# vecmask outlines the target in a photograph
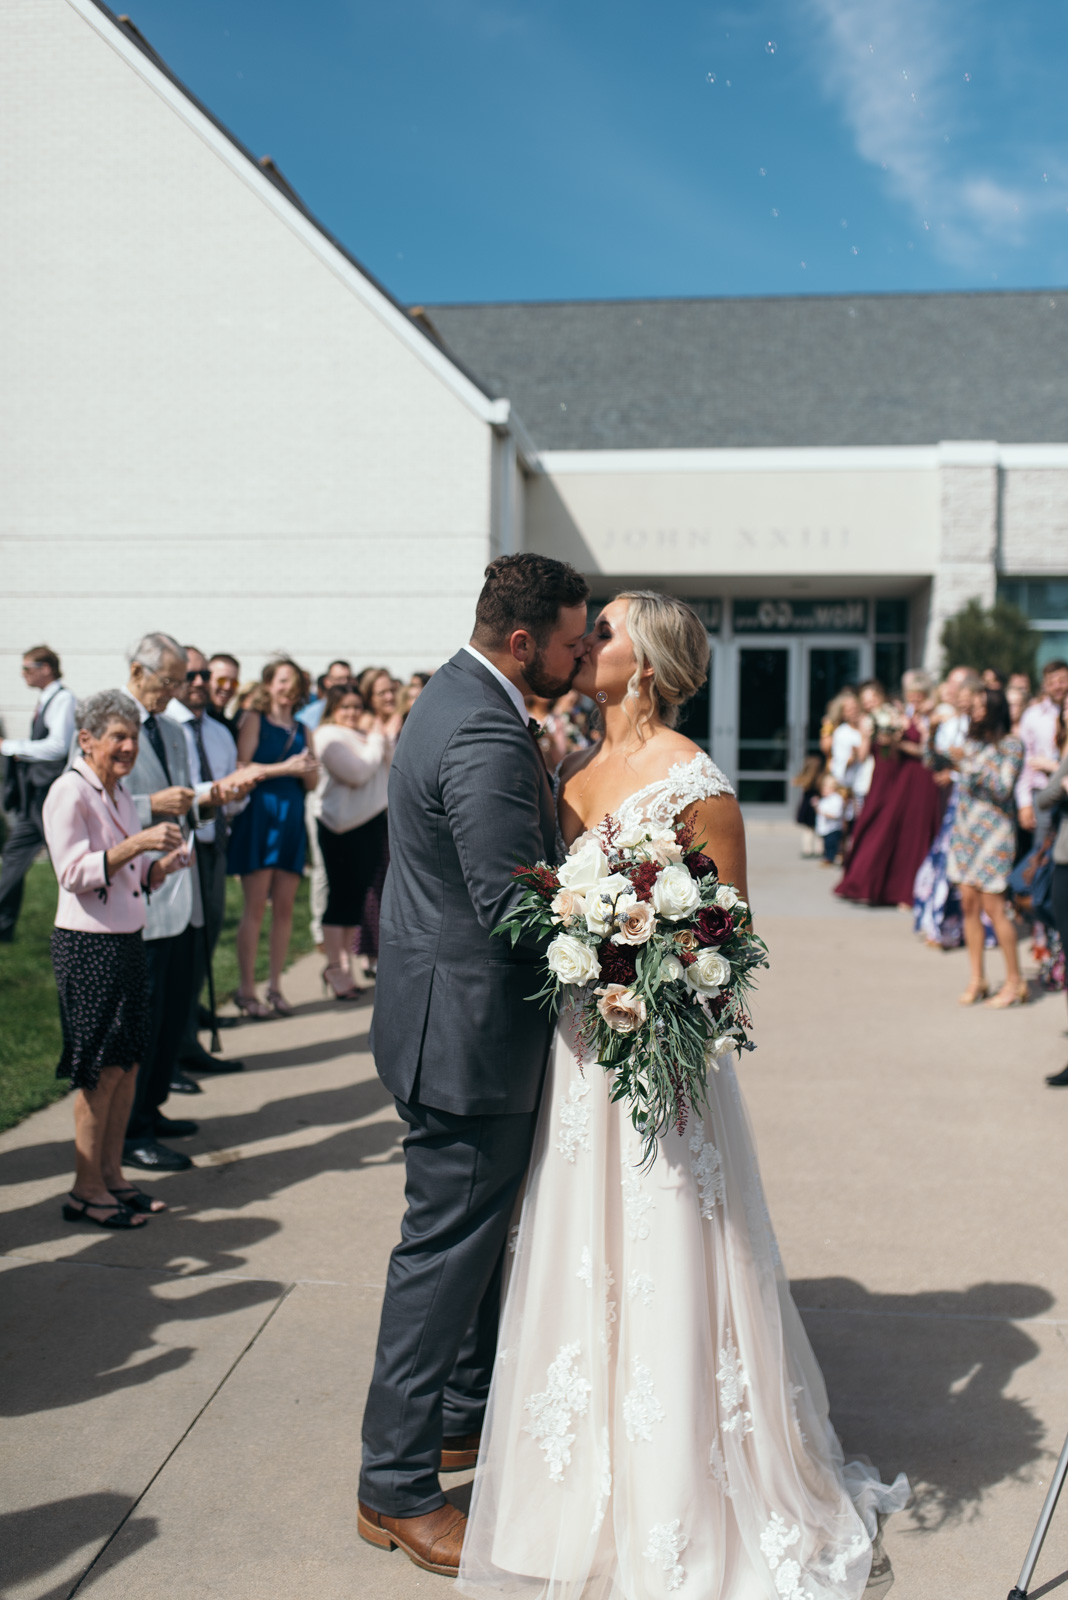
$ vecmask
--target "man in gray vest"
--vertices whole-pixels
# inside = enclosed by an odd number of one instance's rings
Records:
[[[27,687],[39,692],[28,739],[8,738],[0,741],[0,752],[8,761],[3,796],[3,808],[16,817],[4,847],[0,884],[0,942],[12,942],[21,905],[25,875],[44,844],[42,809],[50,784],[64,771],[74,730],[75,695],[62,683],[59,657],[47,646],[37,646],[24,653],[21,672]]]
[[[496,1347],[503,1251],[512,1207],[528,1162],[554,1018],[529,1000],[541,986],[540,947],[490,936],[518,898],[513,869],[555,855],[555,812],[549,780],[524,703],[525,693],[551,698],[566,692],[584,653],[588,585],[567,564],[529,553],[499,558],[486,569],[472,641],[431,677],[406,721],[393,761],[389,785],[390,867],[383,898],[375,1014],[371,1040],[379,1073],[404,1121],[408,1207],[389,1269],[374,1373],[365,1411],[358,1525],[362,1537],[385,1549],[398,1545],[425,1570],[456,1575],[466,1519],[441,1492],[438,1470],[474,1464]]]

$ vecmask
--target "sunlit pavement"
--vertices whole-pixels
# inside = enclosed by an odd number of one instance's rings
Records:
[[[315,957],[286,979],[298,1016],[227,1031],[224,1047],[250,1065],[177,1109],[201,1117],[193,1171],[152,1182],[173,1209],[133,1237],[64,1224],[58,1208],[70,1178],[71,1108],[59,1103],[0,1138],[0,1495],[0,1585],[6,1600],[155,1599],[445,1595],[447,1583],[360,1542],[354,1529],[360,1409],[369,1373],[381,1287],[403,1200],[398,1123],[365,1049],[370,1009],[322,1000]],[[1064,1240],[1068,1097],[1042,1081],[1068,1057],[1063,996],[1047,996],[1022,1011],[961,1010],[964,957],[924,950],[902,913],[841,906],[829,893],[835,875],[798,858],[794,829],[754,826],[752,899],[773,958],[756,1003],[758,1049],[741,1067],[785,1264],[828,1382],[834,1418],[847,1452],[868,1454],[887,1478],[904,1469],[917,1488],[914,1508],[889,1522],[885,1541],[901,1600],[1002,1600],[1015,1580],[1068,1419],[1068,1253]],[[1068,1497],[1031,1591],[1068,1572]]]

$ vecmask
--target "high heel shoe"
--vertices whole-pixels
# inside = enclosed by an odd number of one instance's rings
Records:
[[[338,1002],[352,1002],[359,999],[361,992],[353,983],[350,975],[342,967],[328,965],[322,969],[322,980],[324,993],[331,993]]]
[[[958,998],[958,1003],[963,1006],[971,1006],[982,1000],[986,999],[989,993],[989,985],[985,982],[971,984]]]
[[[254,994],[250,996],[245,996],[238,992],[233,996],[236,1007],[247,1017],[252,1020],[260,1020],[268,1018],[270,1014],[268,1007]]]
[[[267,999],[274,1013],[282,1017],[291,1017],[296,1013],[279,989],[267,988]]]
[[[1003,990],[993,997],[986,1001],[986,1006],[991,1009],[1005,1009],[1025,1004],[1030,1000],[1030,992],[1028,983],[1021,978],[1014,991]]]

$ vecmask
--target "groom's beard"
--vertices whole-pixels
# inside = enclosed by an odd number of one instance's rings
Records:
[[[555,699],[567,693],[581,665],[581,661],[575,661],[570,675],[563,679],[549,675],[544,665],[543,655],[540,649],[535,652],[534,660],[523,670],[522,675],[529,691],[532,695],[542,699]]]

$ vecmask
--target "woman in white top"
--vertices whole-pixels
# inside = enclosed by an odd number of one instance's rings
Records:
[[[322,979],[340,1001],[356,1000],[360,993],[351,960],[355,931],[361,920],[364,900],[386,847],[388,775],[395,739],[376,722],[368,731],[360,731],[365,708],[359,694],[344,685],[329,689],[323,717],[313,736],[315,753],[321,765],[317,794],[317,830],[328,882],[328,901],[323,917],[323,939],[327,960]]]

